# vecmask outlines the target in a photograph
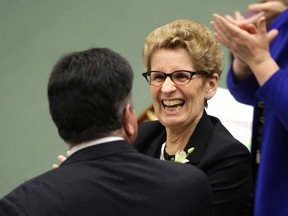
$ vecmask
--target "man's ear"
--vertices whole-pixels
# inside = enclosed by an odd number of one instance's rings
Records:
[[[215,94],[217,90],[218,86],[219,79],[219,75],[216,73],[215,73],[211,76],[213,77],[208,78],[207,87],[205,99],[206,97],[206,101],[207,100],[211,99]]]
[[[127,104],[124,109],[123,112],[123,127],[125,134],[125,136],[127,140],[130,144],[133,144],[136,138],[138,130],[138,126],[136,117],[134,111],[134,110],[131,104]]]

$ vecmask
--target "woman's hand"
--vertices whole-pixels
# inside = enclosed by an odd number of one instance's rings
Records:
[[[228,48],[233,55],[235,59],[237,59],[239,65],[243,68],[246,64],[250,69],[253,73],[257,79],[259,84],[263,85],[272,74],[276,72],[279,68],[278,66],[272,58],[269,51],[269,43],[278,35],[278,30],[272,30],[267,33],[265,19],[265,17],[258,18],[256,25],[252,24],[245,24],[247,23],[237,25],[231,22],[225,17],[223,17],[217,14],[214,14],[214,19],[211,23],[216,32],[215,33],[216,38],[224,45]],[[245,74],[241,70],[241,75]],[[234,70],[235,74],[238,73]]]
[[[57,159],[60,163],[60,164],[64,162],[64,161],[68,158],[62,155],[58,155]],[[59,165],[57,164],[53,164],[52,167],[52,169],[55,169],[59,167]]]
[[[252,24],[256,25],[260,17],[264,16],[266,18],[266,22],[267,26],[269,26],[277,16],[287,9],[287,8],[283,2],[277,1],[271,1],[263,3],[252,4],[248,6],[248,14],[244,16],[238,11],[234,12],[234,17],[233,17],[229,15],[224,16],[232,23],[236,25],[247,24]]]
[[[249,5],[248,8],[249,12],[252,13],[256,14],[261,12],[266,19],[266,23],[268,27],[269,26],[277,16],[285,10],[287,9],[286,5],[283,2],[279,1],[268,1],[268,2],[253,4]]]

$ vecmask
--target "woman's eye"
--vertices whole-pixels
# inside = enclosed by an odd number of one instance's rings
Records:
[[[174,78],[178,80],[189,79],[189,75],[185,73],[178,73],[176,74],[175,74]]]
[[[164,78],[164,76],[162,75],[155,75],[150,78],[153,80],[163,80]]]

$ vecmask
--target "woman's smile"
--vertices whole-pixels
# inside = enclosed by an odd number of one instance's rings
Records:
[[[184,106],[185,102],[183,99],[171,99],[173,100],[169,99],[170,100],[164,99],[166,100],[162,100],[162,104],[165,110],[168,111],[177,111],[179,110]]]

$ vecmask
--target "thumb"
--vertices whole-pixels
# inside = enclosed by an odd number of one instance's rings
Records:
[[[279,32],[277,29],[273,29],[271,30],[267,33],[267,35],[269,44],[271,44],[271,43],[277,36]]]
[[[267,6],[267,2],[265,3],[261,3],[251,4],[248,6],[248,10],[251,12],[258,13],[256,12],[260,12],[266,10]]]

